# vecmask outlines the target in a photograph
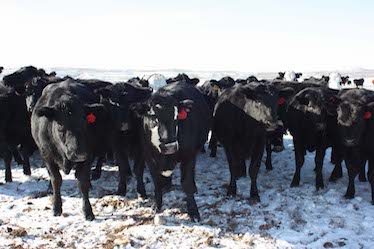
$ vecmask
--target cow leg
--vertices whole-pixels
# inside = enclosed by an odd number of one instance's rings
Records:
[[[273,169],[272,162],[271,158],[272,150],[271,140],[268,138],[266,138],[266,160],[265,164],[266,166],[266,170],[271,170]]]
[[[260,139],[262,140],[255,144],[251,157],[250,170],[251,187],[250,192],[250,203],[253,204],[260,202],[260,198],[258,193],[257,184],[257,178],[264,150],[265,143],[265,139]]]
[[[366,170],[366,159],[361,166],[360,164],[359,177],[359,181],[362,182],[367,182],[365,168]]]
[[[334,169],[330,176],[329,181],[331,182],[335,182],[339,179],[342,178],[343,172],[342,174],[342,170],[341,161],[335,164]]]
[[[82,201],[83,199],[82,205],[82,209],[86,220],[91,221],[95,219],[89,199],[90,178],[90,165],[86,163],[82,163],[82,164],[77,166],[76,172],[75,175],[78,181],[78,186],[82,194]]]
[[[217,153],[217,142],[218,144],[217,138],[215,132],[212,131],[211,133],[211,137],[209,143],[209,147],[211,151],[210,153],[210,157],[211,157],[215,158]]]
[[[316,151],[315,161],[316,167],[316,187],[317,191],[324,188],[323,173],[322,174],[323,163],[325,155],[325,148],[319,146]]]
[[[62,183],[62,179],[58,166],[54,163],[45,163],[47,164],[48,172],[50,176],[50,180],[53,190],[53,215],[56,216],[60,216],[62,213],[62,205],[61,194],[60,190]]]
[[[305,152],[302,145],[299,140],[294,138],[295,156],[296,166],[295,173],[292,180],[291,187],[298,187],[300,183],[300,179],[301,167],[303,166],[304,162],[304,158]]]
[[[127,191],[127,179],[126,179],[128,171],[129,165],[128,156],[126,151],[122,151],[120,152],[115,152],[115,158],[118,163],[119,171],[119,177],[118,192],[117,190],[118,195],[125,196]]]
[[[370,183],[371,187],[372,203],[374,206],[374,162],[373,160],[369,160],[369,164],[368,179]]]
[[[160,179],[160,173],[157,173],[156,169],[156,165],[152,165],[148,164],[150,167],[150,172],[153,179],[155,191],[156,210],[156,212],[161,212],[162,204],[162,185]]]
[[[347,162],[347,159],[346,162],[346,163],[348,171],[349,181],[347,191],[345,195],[346,200],[347,199],[351,199],[354,198],[355,192],[355,188],[354,181],[359,172],[359,168],[358,165],[354,165],[350,162]]]
[[[191,160],[186,162],[182,162],[181,164],[182,186],[183,190],[186,194],[187,198],[186,197],[188,215],[189,215],[191,221],[195,222],[196,221],[200,221],[200,216],[197,205],[195,200],[194,195],[196,189],[196,185],[194,179],[194,171],[196,160],[195,158]]]
[[[14,148],[16,149],[12,150],[12,154],[14,159],[18,165],[22,165],[24,164],[23,159],[22,159],[18,150],[19,149]]]
[[[229,166],[230,172],[230,182],[228,188],[227,195],[230,196],[236,196],[237,189],[236,182],[237,177],[236,176],[235,171],[235,167],[234,162],[233,155],[230,149],[227,149],[225,148],[226,155]]]
[[[145,166],[145,162],[143,157],[141,155],[137,155],[134,161],[134,172],[136,177],[137,185],[137,191],[139,195],[143,198],[147,198],[147,196],[144,184],[143,178]]]
[[[23,173],[26,175],[31,175],[30,161],[29,158],[30,155],[29,154],[24,147],[23,149],[22,147],[23,166]]]
[[[91,175],[92,180],[96,180],[100,178],[101,176],[102,170],[102,166],[104,162],[105,158],[103,157],[99,157],[97,161],[96,166],[94,170],[92,170],[92,177]]]
[[[10,151],[6,151],[4,156],[5,172],[5,181],[8,182],[12,182],[12,176],[11,167],[12,155]]]

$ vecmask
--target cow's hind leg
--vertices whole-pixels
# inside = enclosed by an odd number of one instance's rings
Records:
[[[195,157],[194,159],[187,161],[181,163],[181,168],[182,180],[181,178],[182,183],[182,187],[187,196],[186,200],[187,204],[187,210],[191,221],[200,221],[200,216],[196,202],[194,196],[196,186],[194,180],[194,170],[196,161]]]
[[[92,180],[96,180],[100,178],[101,176],[102,170],[102,166],[104,162],[105,158],[106,157],[100,156],[97,160],[97,162],[95,167],[96,168],[92,170],[92,177],[91,175]]]
[[[5,173],[5,181],[8,182],[12,182],[12,176],[11,167],[12,155],[10,151],[6,151],[4,154]]]
[[[62,183],[62,178],[58,167],[55,163],[47,162],[46,165],[48,169],[48,172],[50,176],[50,180],[53,190],[53,215],[56,216],[60,216],[62,213],[62,205],[61,194],[60,190]]]
[[[266,160],[265,164],[266,166],[266,170],[271,170],[273,169],[271,156],[272,154],[272,147],[270,138],[266,138]]]
[[[82,196],[83,201],[82,205],[82,209],[85,216],[85,219],[91,221],[95,219],[89,199],[90,178],[90,165],[86,163],[82,163],[77,165],[76,172],[76,177],[78,181],[78,186],[80,189]]]
[[[136,177],[137,185],[137,191],[139,195],[143,198],[147,198],[147,196],[144,184],[143,178],[145,166],[145,162],[144,157],[140,156],[142,155],[137,155],[134,161],[134,172]]]
[[[22,149],[21,154],[22,152],[23,162],[23,173],[26,175],[31,175],[31,170],[29,156],[30,158],[30,153],[28,152],[26,148],[20,148]]]
[[[235,161],[233,153],[232,154],[231,149],[225,147],[225,149],[227,160],[229,165],[230,173],[230,182],[228,186],[227,195],[230,196],[236,196],[237,191],[237,187],[236,182],[237,177],[235,173],[236,171],[235,167],[238,166],[233,162]]]
[[[260,198],[258,193],[257,184],[257,178],[260,166],[263,153],[265,144],[265,137],[264,139],[258,138],[259,140],[255,145],[252,152],[251,156],[250,171],[251,186],[250,193],[250,203],[253,204],[260,202]]]
[[[370,183],[371,187],[372,203],[374,206],[374,160],[369,160],[369,164],[368,179]]]
[[[362,182],[367,182],[365,168],[366,170],[366,159],[362,164],[361,166],[360,164],[359,177],[359,181]]]
[[[320,147],[317,147],[315,159],[316,169],[316,187],[317,191],[324,188],[323,174],[322,171],[323,166],[323,162],[325,155],[325,148],[318,146]]]
[[[303,146],[300,142],[299,140],[294,137],[295,156],[296,166],[295,172],[293,178],[291,185],[291,187],[298,187],[300,183],[300,177],[302,165],[304,164],[304,160],[305,152]]]

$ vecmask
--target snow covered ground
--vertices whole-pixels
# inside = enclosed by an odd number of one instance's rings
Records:
[[[235,199],[227,197],[225,187],[229,180],[229,171],[223,150],[219,147],[218,158],[211,158],[206,154],[200,154],[197,163],[196,180],[199,193],[195,195],[202,219],[201,223],[192,223],[188,221],[183,193],[181,189],[179,169],[173,176],[174,191],[164,194],[163,212],[159,215],[165,223],[155,225],[154,220],[153,186],[149,172],[145,174],[146,189],[151,199],[141,199],[137,197],[134,178],[130,179],[126,198],[113,195],[117,187],[117,168],[109,165],[105,166],[101,179],[92,182],[90,198],[96,218],[93,222],[85,222],[81,209],[81,199],[73,173],[63,177],[62,195],[63,199],[63,216],[53,218],[51,208],[51,197],[45,194],[48,184],[48,174],[37,154],[32,157],[32,177],[23,176],[22,166],[13,165],[13,183],[4,183],[5,172],[3,163],[0,161],[0,248],[186,248],[374,248],[374,207],[371,203],[371,192],[369,184],[356,182],[356,198],[349,200],[343,199],[348,181],[345,168],[343,178],[336,183],[329,183],[327,179],[334,167],[329,163],[330,149],[326,154],[323,171],[325,180],[325,189],[317,192],[315,188],[314,165],[314,153],[308,153],[302,172],[300,188],[289,188],[294,170],[294,159],[292,137],[285,136],[285,151],[273,155],[274,170],[266,171],[263,163],[259,174],[258,185],[262,202],[253,206],[248,203],[250,183],[249,177],[238,180],[238,195]],[[73,69],[66,69],[58,74],[68,73],[74,77],[97,78],[117,81],[141,74],[137,72],[129,76],[122,72],[86,72]],[[195,73],[192,77],[219,78],[225,73]],[[374,74],[361,74],[357,77],[373,78]],[[166,76],[175,76],[177,72],[168,72]],[[238,74],[233,77],[247,77]]]

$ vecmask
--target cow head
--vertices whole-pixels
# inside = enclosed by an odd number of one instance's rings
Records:
[[[23,95],[25,90],[25,85],[35,77],[42,76],[46,75],[45,71],[41,69],[38,70],[38,69],[32,66],[27,66],[29,67],[24,67],[13,73],[4,77],[3,80],[4,84],[11,87],[15,89],[16,93],[19,95]]]
[[[367,103],[360,101],[353,101],[345,97],[348,95],[342,95],[339,105],[337,109],[339,130],[343,144],[346,146],[351,147],[359,145],[361,140],[362,139],[366,129],[367,123],[371,121],[374,117],[372,117],[374,113],[374,102]]]
[[[307,88],[299,92],[294,98],[289,105],[293,108],[291,109],[301,112],[305,120],[308,120],[304,124],[310,128],[310,135],[315,131],[321,131],[325,130],[326,126],[326,115],[325,102],[323,94],[321,90],[316,88]]]
[[[178,122],[185,122],[188,118],[189,113],[193,107],[194,102],[191,100],[178,101],[170,96],[162,96],[157,94],[157,93],[151,97],[147,104],[135,107],[135,110],[144,117],[144,128],[148,137],[147,140],[150,141],[152,146],[162,155],[170,155],[174,154],[179,150],[178,135]]]
[[[48,85],[48,81],[44,78],[40,77],[36,77],[26,83],[25,88],[26,103],[28,111],[31,114],[34,108],[37,101],[40,97],[42,94],[43,89]]]
[[[148,87],[144,87],[134,82],[130,83],[118,83],[99,90],[95,92],[100,95],[100,102],[106,106],[111,115],[112,120],[116,130],[127,131],[130,127],[129,120],[129,116],[130,106],[136,103],[143,102],[150,98],[152,93],[153,89]]]
[[[265,125],[267,131],[274,131],[277,127],[277,120],[278,98],[279,91],[271,84],[255,83],[253,82],[244,86],[243,86],[241,90],[245,97],[244,111],[257,121]]]
[[[106,120],[106,110],[104,106],[100,104],[83,104],[79,99],[69,96],[64,95],[52,106],[47,106],[37,107],[34,111],[34,115],[47,118],[50,122],[51,126],[52,137],[56,142],[57,149],[66,156],[68,161],[77,163],[87,161],[89,156],[88,149],[88,130],[90,126],[94,126],[98,122]]]

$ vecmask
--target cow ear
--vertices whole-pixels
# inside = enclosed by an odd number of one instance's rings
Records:
[[[141,117],[147,115],[147,114],[150,110],[150,106],[146,103],[140,102],[142,103],[137,103],[131,104],[130,109],[134,111],[137,115]]]
[[[295,93],[295,90],[291,87],[287,87],[285,88],[280,90],[279,94],[281,98],[282,97],[287,98],[291,96]]]
[[[88,115],[93,114],[93,115],[101,120],[105,119],[107,115],[107,111],[106,107],[102,104],[85,104],[84,107],[85,113]]]
[[[179,104],[179,109],[184,108],[186,112],[190,112],[193,106],[194,102],[193,100],[188,99],[186,100],[180,101]]]
[[[48,118],[48,119],[52,119],[56,117],[56,110],[52,107],[41,107],[35,110],[36,115],[41,116],[39,117],[44,116]]]
[[[195,86],[201,81],[197,78],[192,78],[194,79],[191,79],[192,84]]]

